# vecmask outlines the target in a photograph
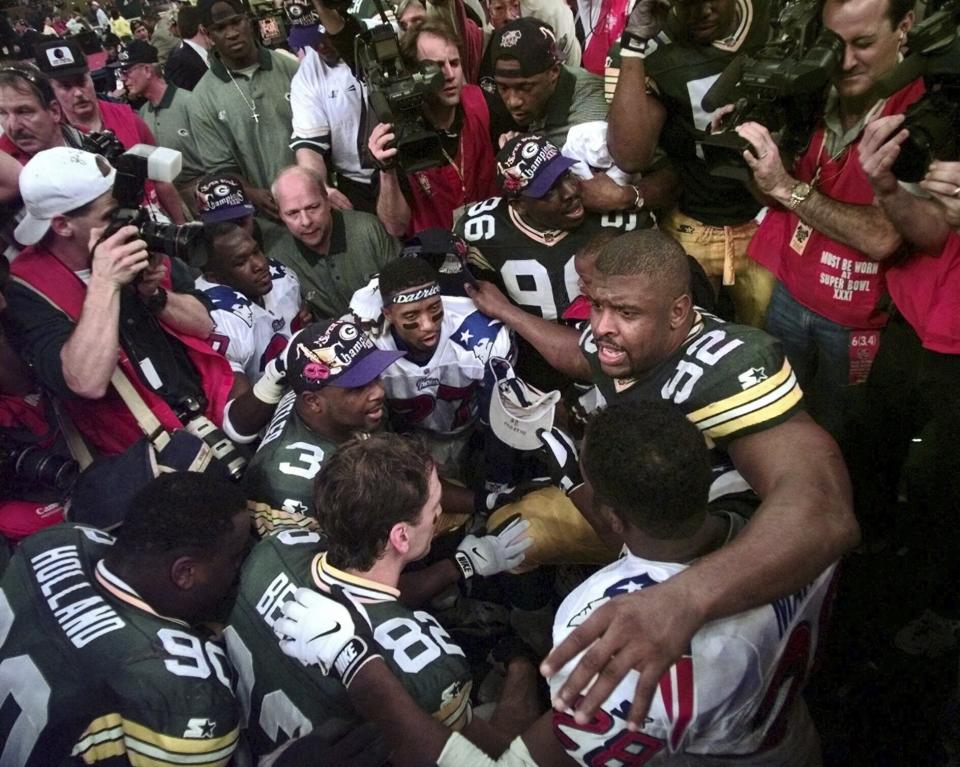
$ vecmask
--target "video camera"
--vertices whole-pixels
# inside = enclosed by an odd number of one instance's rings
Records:
[[[909,136],[902,146],[891,170],[898,179],[915,183],[922,179],[933,160],[960,160],[960,146],[956,137],[960,129],[960,25],[960,0],[949,0],[940,9],[915,26],[907,35],[909,55],[889,74],[878,82],[879,96],[887,97],[919,77],[924,77],[927,93],[906,110],[903,128],[909,129]]]
[[[147,180],[173,182],[182,169],[182,154],[176,150],[139,144],[126,151],[111,130],[87,135],[83,143],[83,149],[103,156],[117,170],[112,194],[119,204],[101,241],[127,225],[136,226],[140,236],[146,243],[148,252],[165,254],[170,257],[185,257],[190,244],[202,231],[202,224],[196,222],[180,225],[154,221],[149,210],[141,205]]]
[[[379,122],[391,124],[395,138],[393,144],[398,150],[395,161],[402,171],[407,174],[446,163],[438,134],[425,123],[421,113],[424,95],[440,90],[444,77],[434,62],[423,62],[413,72],[406,66],[400,54],[399,40],[385,12],[381,0],[375,0],[383,23],[366,31],[357,41],[357,63],[366,80],[371,108]]]
[[[754,55],[743,54],[735,58],[703,97],[702,108],[709,113],[727,104],[734,104],[734,111],[725,118],[718,133],[704,133],[698,142],[712,174],[748,182],[750,174],[742,159],[742,152],[751,146],[734,131],[735,127],[749,121],[761,123],[773,134],[779,134],[777,144],[787,153],[798,153],[807,145],[816,120],[822,113],[827,85],[843,58],[844,44],[836,34],[821,26],[821,3],[817,0],[786,0],[772,26],[771,39]]]

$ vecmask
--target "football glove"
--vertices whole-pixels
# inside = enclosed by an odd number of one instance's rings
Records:
[[[543,445],[548,469],[554,484],[560,488],[568,495],[577,488],[584,484],[580,470],[577,449],[571,437],[557,427],[553,427],[549,430],[538,429],[537,435]]]
[[[667,0],[637,0],[621,36],[621,55],[643,56],[645,52],[649,41],[657,36],[663,28],[670,5]]]
[[[522,519],[518,514],[509,517],[491,533],[482,537],[471,535],[466,536],[459,545],[454,555],[454,559],[465,579],[477,575],[488,577],[519,567],[525,556],[524,552],[534,543],[527,533],[531,522]]]
[[[297,659],[304,665],[318,665],[324,674],[336,676],[347,688],[362,667],[373,658],[382,657],[370,631],[369,622],[359,609],[341,589],[331,597],[306,588],[298,588],[293,599],[283,604],[283,617],[275,622],[274,631],[279,638],[281,650],[289,656]]]
[[[268,404],[277,404],[286,392],[287,385],[285,363],[286,350],[270,360],[266,366],[263,374],[253,386],[253,394],[261,401]]]

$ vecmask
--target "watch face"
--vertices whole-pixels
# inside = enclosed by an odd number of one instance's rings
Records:
[[[812,190],[812,188],[810,184],[806,182],[799,182],[794,188],[792,192],[792,196],[797,197],[804,198],[809,195]]]

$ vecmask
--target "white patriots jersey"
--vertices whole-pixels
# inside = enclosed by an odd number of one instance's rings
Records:
[[[211,345],[228,359],[234,372],[245,374],[252,385],[260,378],[268,362],[284,350],[290,337],[297,328],[293,327],[300,309],[301,302],[299,281],[294,272],[273,259],[268,259],[273,288],[264,297],[262,307],[229,286],[210,282],[200,275],[194,284],[213,304],[211,315],[216,327],[210,337]]]
[[[808,764],[819,747],[800,694],[811,666],[830,604],[829,594],[835,565],[829,568],[809,585],[793,595],[740,614],[708,623],[695,635],[685,655],[661,678],[643,729],[630,733],[625,724],[640,675],[632,670],[619,684],[589,724],[578,725],[571,714],[554,714],[554,733],[569,755],[579,763],[591,767],[618,765],[714,765],[735,763],[752,767]],[[650,587],[684,571],[689,565],[648,561],[627,552],[620,559],[593,575],[567,596],[556,613],[552,637],[556,646],[612,597]],[[581,653],[550,680],[551,692],[555,696],[581,657]]]
[[[500,322],[479,312],[470,298],[442,296],[444,314],[437,348],[430,360],[421,365],[407,358],[399,358],[381,375],[392,420],[398,431],[421,430],[444,435],[457,434],[475,423],[487,373],[487,363],[491,357],[512,358],[514,346],[512,332]],[[392,351],[400,349],[388,322],[384,320],[381,331],[373,340],[379,348]]]

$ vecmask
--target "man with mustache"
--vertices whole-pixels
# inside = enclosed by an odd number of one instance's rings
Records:
[[[108,130],[113,133],[126,150],[139,143],[157,145],[156,139],[144,122],[128,105],[112,103],[98,99],[84,53],[75,40],[67,39],[41,43],[36,50],[36,66],[49,77],[61,110],[66,121],[83,133],[98,133]],[[144,202],[167,216],[172,222],[180,224],[186,221],[178,192],[171,183],[146,181]]]

